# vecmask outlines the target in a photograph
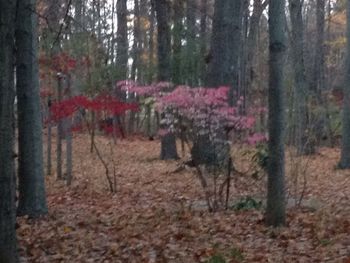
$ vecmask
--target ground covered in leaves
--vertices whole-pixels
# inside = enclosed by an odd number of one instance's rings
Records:
[[[315,155],[299,160],[289,158],[287,166],[289,184],[297,180],[300,186],[297,190],[291,187],[288,195],[292,196],[294,190],[303,196],[303,205],[296,207],[289,204],[287,226],[279,229],[272,229],[264,226],[264,209],[231,209],[214,213],[208,213],[203,205],[203,191],[193,169],[189,168],[178,169],[181,161],[158,161],[160,146],[159,141],[148,141],[141,138],[118,141],[111,152],[109,139],[97,137],[97,144],[110,164],[114,159],[117,175],[117,194],[110,194],[103,166],[95,154],[89,154],[89,137],[77,134],[74,139],[74,181],[71,187],[66,187],[64,182],[55,180],[55,174],[46,178],[49,213],[46,217],[36,221],[26,218],[19,218],[18,236],[22,262],[182,262],[209,262],[213,263],[230,262],[350,262],[350,171],[342,171],[334,169],[340,156],[338,149],[322,149]],[[265,178],[254,179],[249,172],[234,176],[231,193],[233,201],[246,196],[261,197],[265,195]],[[238,154],[243,159],[235,158],[237,169],[247,169],[247,155]],[[297,178],[292,170],[302,164],[301,175]]]

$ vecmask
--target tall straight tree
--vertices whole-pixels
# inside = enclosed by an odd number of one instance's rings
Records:
[[[284,98],[284,89],[283,85],[284,77],[284,62],[286,50],[285,23],[285,0],[272,0],[269,5],[269,67],[269,90],[268,94],[269,104],[269,133],[268,152],[269,156],[268,163],[268,178],[266,218],[267,225],[277,226],[285,224],[285,191],[284,180],[285,174],[284,133],[285,127]]]
[[[324,89],[325,81],[324,71],[325,61],[325,51],[324,47],[325,35],[325,0],[316,0],[316,39],[315,46],[314,61],[312,79],[310,85],[311,90],[315,92],[319,100],[322,100],[321,93]]]
[[[117,73],[117,77],[119,80],[126,79],[127,77],[128,50],[128,39],[127,16],[127,0],[117,0],[117,17],[118,21],[117,28],[117,56],[116,61],[118,71]]]
[[[253,11],[250,17],[249,22],[249,28],[246,45],[247,45],[246,63],[245,76],[244,82],[243,89],[247,90],[252,88],[253,81],[256,75],[256,65],[255,56],[257,49],[258,43],[259,27],[261,16],[269,1],[267,0],[264,1],[260,0],[254,0]],[[242,93],[247,93],[246,91]]]
[[[15,225],[15,187],[14,154],[14,99],[15,95],[14,82],[13,58],[14,50],[14,31],[16,8],[16,1],[0,0],[0,90],[0,262],[4,262],[11,263],[18,262]]]
[[[307,121],[307,112],[306,99],[308,95],[308,87],[305,73],[304,54],[304,37],[303,22],[302,13],[303,1],[299,0],[289,0],[289,6],[291,22],[291,46],[293,65],[294,80],[295,100],[295,115],[293,119],[294,125],[296,126],[295,131],[295,145],[297,148],[299,154],[307,153],[310,149],[309,147],[306,147],[308,143],[308,138],[306,137]]]
[[[347,21],[347,28],[346,32],[347,42],[346,47],[347,51],[346,55],[345,74],[344,82],[343,87],[344,101],[343,99],[342,132],[341,155],[339,166],[341,169],[350,168],[350,84],[349,86],[350,80],[350,0],[345,1],[347,5],[346,9]]]
[[[230,83],[224,78],[228,76],[228,74],[224,72],[227,71],[229,67],[228,68],[227,50],[228,52],[227,43],[227,32],[228,25],[226,17],[227,5],[227,0],[216,0],[214,6],[214,12],[212,30],[211,38],[210,43],[210,52],[207,58],[208,66],[206,80],[206,85],[209,87],[215,87],[219,85],[226,85]]]
[[[201,0],[200,7],[200,32],[199,36],[200,42],[200,63],[199,67],[200,75],[200,84],[202,84],[205,79],[206,69],[206,65],[207,45],[208,32],[207,31],[207,21],[208,13],[207,15],[208,9],[208,0]]]
[[[320,105],[324,110],[318,117],[317,122],[322,123],[323,129],[315,131],[315,136],[318,140],[322,137],[326,137],[331,145],[334,144],[332,136],[331,119],[329,112],[327,100],[327,96],[323,96],[322,92],[324,92],[326,88],[325,67],[325,6],[326,0],[316,0],[316,39],[313,66],[312,78],[310,84],[310,90],[314,92],[317,100]]]
[[[240,49],[242,37],[243,1],[241,0],[232,0],[228,2],[227,14],[228,24],[228,31],[227,38],[228,36],[227,44],[228,66],[228,76],[225,77],[231,87],[229,97],[229,102],[232,106],[235,100],[234,91],[236,91],[240,96],[239,87],[239,73],[240,71],[239,64]]]
[[[171,77],[171,39],[170,35],[169,14],[169,4],[167,0],[154,0],[153,4],[154,4],[156,14],[157,22],[158,36],[157,34],[158,46],[158,81],[169,81]],[[178,158],[177,152],[175,135],[171,132],[170,132],[163,136],[162,135],[161,144],[161,151],[160,158],[163,160],[174,159]]]
[[[196,39],[196,32],[197,8],[195,0],[186,0],[186,47],[185,52],[184,67],[185,71],[184,72],[186,76],[186,83],[191,86],[198,84],[198,71],[197,67],[198,63],[197,58],[198,60],[197,52],[198,54]]]
[[[237,90],[239,79],[239,56],[241,41],[242,9],[242,0],[234,0],[230,1],[226,0],[216,0],[214,6],[214,13],[212,31],[210,46],[210,53],[208,59],[209,60],[206,84],[209,87],[216,87],[222,85],[227,85],[231,86],[229,97],[229,103],[233,105],[233,99],[234,89]]]
[[[19,158],[18,176],[19,180],[19,192],[18,215],[28,215],[32,217],[37,217],[47,213],[44,178],[43,163],[42,136],[42,127],[40,107],[38,62],[37,14],[33,11],[36,7],[36,0],[18,0],[18,5],[16,25],[16,45],[17,49],[16,58],[16,70],[18,109],[18,136]]]
[[[172,75],[173,83],[177,85],[183,83],[182,70],[182,42],[183,38],[182,37],[184,30],[184,26],[183,22],[184,16],[184,0],[177,0],[179,1],[174,1],[173,5],[174,15],[173,21],[174,25],[172,32],[173,32],[173,45],[172,68]]]

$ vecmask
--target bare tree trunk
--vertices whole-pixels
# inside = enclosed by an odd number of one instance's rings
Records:
[[[46,173],[47,175],[51,175],[52,171],[52,131],[51,112],[51,96],[49,96],[47,104],[48,104],[48,114],[47,133],[47,165],[47,169]]]
[[[237,97],[235,99],[234,93],[236,92],[237,95],[240,95],[240,83],[239,79],[240,73],[240,66],[239,59],[241,50],[242,34],[243,3],[243,0],[230,0],[228,6],[228,15],[227,13],[228,21],[228,41],[227,45],[228,65],[229,69],[227,72],[229,75],[225,77],[230,85],[229,102],[230,105],[234,105],[234,103]]]
[[[276,0],[270,1],[269,10],[269,30],[270,40],[269,49],[270,53],[269,62],[270,73],[269,78],[269,136],[268,151],[269,155],[268,172],[268,186],[266,216],[266,222],[268,225],[277,226],[285,224],[285,190],[284,179],[285,175],[284,156],[284,132],[285,128],[284,91],[283,83],[284,79],[284,68],[286,48],[285,27],[285,0]]]
[[[183,38],[182,37],[184,29],[183,21],[184,15],[184,2],[183,0],[179,0],[174,2],[173,7],[174,11],[174,15],[173,42],[173,47],[172,66],[173,70],[172,71],[172,75],[173,83],[176,85],[183,83],[182,70],[182,42]]]
[[[133,80],[140,81],[137,77],[139,71],[142,70],[139,66],[140,64],[140,49],[142,42],[141,44],[140,33],[141,30],[140,25],[141,21],[140,20],[140,7],[139,0],[134,0],[134,16],[135,14],[134,23],[134,36],[132,52],[132,57],[133,59],[131,71],[131,79]],[[130,134],[134,133],[135,129],[135,113],[136,112],[132,111],[129,114],[129,118],[128,133]],[[135,101],[135,97],[134,94],[130,94],[130,101],[133,102]]]
[[[147,81],[148,83],[152,83],[154,79],[154,70],[155,66],[154,64],[155,50],[154,39],[155,33],[154,35],[155,27],[155,6],[154,1],[156,0],[150,0],[151,2],[151,10],[149,14],[150,27],[149,38],[149,57],[148,74]]]
[[[45,191],[43,159],[42,128],[40,103],[39,88],[39,75],[37,59],[38,55],[37,17],[34,11],[37,5],[35,0],[18,0],[18,5],[16,27],[16,44],[17,48],[16,59],[16,75],[18,107],[18,118],[19,162],[18,175],[19,190],[18,215],[28,215],[32,217],[37,217],[47,213],[47,208]]]
[[[171,76],[171,62],[170,64],[171,48],[170,30],[169,19],[169,8],[167,0],[155,0],[155,8],[157,20],[158,38],[158,81],[169,81]],[[176,144],[176,139],[174,134],[169,131],[166,135],[162,136],[161,143],[161,151],[160,158],[163,160],[174,159],[178,159]],[[167,127],[163,127],[164,129],[169,128]]]
[[[323,140],[323,138],[327,138],[330,145],[333,145],[332,138],[332,134],[331,123],[328,106],[327,97],[321,93],[326,91],[325,66],[325,4],[325,0],[316,0],[316,38],[313,69],[311,82],[310,83],[310,90],[313,91],[319,104],[319,105],[325,110],[316,116],[314,131],[314,134],[319,141]]]
[[[128,52],[128,48],[127,15],[127,0],[117,0],[117,17],[118,21],[117,36],[117,60],[116,58],[118,72],[117,73],[117,79],[121,80],[126,79],[127,79],[127,74]]]
[[[201,4],[200,11],[201,9],[200,26],[200,37],[199,35],[200,41],[200,69],[200,81],[201,85],[205,80],[206,68],[207,45],[208,39],[207,24],[208,0],[201,0]]]
[[[66,177],[67,185],[70,186],[73,178],[72,170],[73,166],[73,145],[72,124],[72,117],[70,116],[69,115],[65,121],[65,128],[66,148]],[[71,84],[71,79],[70,75],[67,75],[67,80],[68,97],[69,99],[72,95]]]
[[[198,82],[197,69],[197,56],[196,33],[196,19],[197,14],[196,9],[196,1],[192,0],[186,0],[186,47],[185,52],[186,55],[184,61],[184,69],[185,69],[183,73],[186,77],[186,83],[191,86],[195,86]]]
[[[255,57],[257,51],[258,41],[259,29],[259,25],[261,18],[262,13],[265,9],[268,3],[268,0],[263,1],[261,0],[254,0],[253,12],[250,18],[249,25],[249,29],[246,46],[247,46],[246,51],[247,49],[246,58],[245,71],[242,88],[244,94],[247,95],[249,90],[253,89],[253,83],[256,78],[257,74],[257,69],[256,65],[257,65]]]
[[[63,134],[63,122],[62,120],[58,120],[57,128],[56,145],[57,143],[56,163],[56,167],[57,179],[59,180],[63,180],[62,163],[62,140],[64,135]],[[61,102],[63,98],[62,76],[58,74],[57,79],[57,102]]]
[[[13,263],[19,262],[17,251],[17,246],[15,224],[16,220],[15,197],[15,186],[14,147],[14,101],[15,93],[13,77],[14,75],[13,61],[14,47],[14,35],[16,8],[16,1],[6,1],[0,0],[0,15],[1,19],[0,28],[0,114],[0,202],[0,262]]]
[[[305,154],[303,153],[313,152],[309,146],[311,146],[310,142],[308,142],[309,138],[306,133],[307,133],[307,105],[308,87],[305,74],[304,55],[304,33],[303,26],[302,9],[303,5],[301,0],[289,0],[289,6],[291,21],[291,43],[294,78],[295,102],[295,112],[293,120],[293,126],[296,125],[295,132],[295,145],[299,154]]]
[[[227,72],[229,68],[228,65],[227,52],[228,50],[227,45],[228,23],[226,19],[227,4],[227,0],[216,0],[214,6],[214,13],[210,46],[210,52],[207,58],[208,66],[206,80],[206,85],[209,87],[215,87],[219,85],[227,85],[230,83],[224,77],[229,75]]]
[[[346,56],[345,75],[343,87],[344,99],[343,105],[342,126],[343,126],[342,131],[341,157],[340,160],[339,167],[343,169],[350,168],[350,84],[349,86],[350,80],[350,0],[346,1],[347,6],[346,11],[347,9],[347,29],[346,33],[347,39],[347,43],[346,47],[347,51]]]

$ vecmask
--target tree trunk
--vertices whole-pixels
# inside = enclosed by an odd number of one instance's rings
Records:
[[[52,132],[51,113],[51,104],[52,104],[51,100],[51,96],[49,96],[48,101],[48,114],[47,133],[47,156],[46,173],[47,175],[51,175],[52,171]]]
[[[57,179],[59,180],[63,180],[62,163],[62,149],[63,131],[63,122],[60,118],[58,121],[57,127],[56,146],[57,144],[56,159],[56,167]],[[60,72],[57,76],[57,102],[61,102],[63,98],[63,94],[62,79],[63,77]]]
[[[132,51],[132,59],[133,59],[131,71],[131,79],[140,82],[140,79],[138,79],[138,76],[140,76],[139,71],[143,69],[140,68],[140,49],[142,42],[141,44],[140,33],[141,30],[140,25],[141,21],[140,20],[140,7],[139,0],[134,0],[134,29],[134,39]],[[134,111],[129,112],[128,134],[133,134],[135,131],[135,117],[136,115]],[[129,94],[130,102],[135,102],[135,98],[134,94]]]
[[[228,35],[227,33],[228,41],[227,46],[228,64],[229,70],[227,71],[228,75],[224,78],[227,79],[230,86],[229,99],[229,104],[234,105],[238,97],[233,94],[240,95],[240,85],[239,76],[240,70],[239,66],[240,66],[239,60],[241,48],[242,35],[243,1],[241,0],[230,0],[228,6]]]
[[[325,82],[326,84],[325,73],[325,0],[316,0],[316,41],[314,50],[315,50],[314,56],[312,78],[310,84],[310,90],[313,91],[320,107],[325,110],[316,116],[315,124],[313,128],[314,132],[314,135],[319,142],[324,138],[328,138],[328,144],[333,145],[332,131],[331,126],[331,119],[328,108],[327,97],[322,94],[326,89]]]
[[[291,46],[293,66],[295,99],[295,111],[293,121],[293,126],[295,126],[295,145],[299,154],[310,153],[314,151],[308,146],[311,146],[307,132],[307,104],[306,104],[308,93],[308,88],[305,74],[304,55],[304,37],[302,13],[302,9],[303,5],[301,0],[289,0],[289,6],[291,21]]]
[[[0,28],[0,114],[0,202],[0,262],[13,263],[18,262],[16,235],[15,226],[16,219],[15,204],[14,147],[14,102],[15,92],[13,79],[14,73],[13,64],[14,44],[13,40],[14,36],[16,5],[16,1],[10,1],[0,0],[0,15],[1,19]]]
[[[167,0],[154,0],[157,20],[158,38],[158,81],[169,81],[171,76],[171,67],[170,63],[171,47],[170,35],[169,16],[169,8]],[[162,160],[177,159],[178,157],[176,145],[176,139],[174,134],[169,131],[166,135],[162,136],[161,141],[161,152],[160,157]],[[169,127],[167,127],[160,127],[165,129]]]
[[[324,33],[325,25],[325,0],[316,0],[316,37],[314,59],[314,63],[312,79],[310,86],[311,90],[315,92],[316,96],[318,96],[320,100],[321,92],[324,91],[324,63],[325,59],[324,52],[324,43],[325,31]]]
[[[151,0],[151,9],[149,13],[149,21],[150,25],[149,34],[149,44],[148,42],[149,48],[149,60],[147,81],[148,83],[152,83],[154,79],[154,73],[155,65],[154,61],[155,55],[154,35],[155,27],[155,6],[154,1],[156,0]]]
[[[259,25],[262,13],[267,6],[268,0],[263,1],[261,0],[254,0],[253,12],[250,18],[249,25],[249,31],[247,39],[246,69],[245,70],[245,79],[243,79],[244,83],[242,89],[246,91],[245,93],[246,95],[248,90],[252,90],[253,86],[254,79],[256,78],[257,73],[256,66],[255,55],[257,51],[258,41]]]
[[[268,152],[269,156],[268,163],[268,178],[266,218],[267,225],[277,226],[285,224],[285,193],[284,178],[285,174],[284,157],[284,131],[285,127],[284,90],[283,84],[284,78],[284,60],[286,51],[285,28],[285,0],[275,0],[270,2],[269,9],[269,36],[270,40],[269,49],[269,67],[270,71],[269,80],[269,135]]]
[[[208,39],[207,24],[208,0],[201,0],[201,4],[200,11],[201,15],[200,22],[200,37],[199,35],[200,41],[200,63],[199,67],[200,75],[200,84],[203,85],[201,84],[205,81],[206,67],[207,46]]]
[[[58,32],[59,28],[59,17],[61,9],[59,1],[49,0],[45,0],[45,4],[47,5],[47,9],[45,11],[43,15],[47,18],[48,24],[50,25],[50,29],[45,29],[42,40],[45,44],[44,43],[44,48],[46,52],[46,55],[51,57],[51,59],[58,54],[59,50],[60,39],[56,39],[56,34],[53,32]],[[52,148],[52,123],[48,123],[47,147],[47,174],[49,175],[51,174],[52,162],[51,150]],[[53,80],[57,84],[56,79],[50,79],[50,85]],[[48,107],[50,108],[51,104],[51,96],[50,99]]]
[[[117,17],[118,21],[117,36],[117,57],[116,61],[118,73],[117,71],[117,79],[120,80],[127,79],[127,75],[128,53],[128,43],[127,20],[127,0],[117,0]]]
[[[19,189],[18,215],[28,215],[32,217],[37,217],[47,213],[47,208],[45,190],[43,162],[42,129],[39,88],[39,76],[37,60],[38,55],[37,22],[37,17],[35,13],[36,4],[36,0],[18,0],[18,5],[16,27],[16,44],[17,46],[16,61],[18,112],[19,168],[18,167]]]
[[[198,81],[197,58],[196,32],[196,2],[193,0],[187,0],[186,13],[186,46],[184,62],[184,67],[185,71],[183,72],[186,77],[186,83],[191,86],[197,85]]]
[[[230,83],[224,78],[229,75],[227,72],[229,67],[228,66],[227,52],[228,50],[227,46],[228,22],[226,18],[227,4],[227,0],[216,0],[214,7],[214,15],[213,20],[211,40],[210,47],[210,52],[207,57],[208,69],[205,83],[209,87],[215,87],[221,85],[227,85]]]
[[[72,172],[73,166],[73,142],[72,125],[73,121],[71,116],[70,116],[65,119],[65,129],[64,133],[66,138],[66,176],[67,186],[70,186],[72,182],[73,176]],[[71,82],[71,77],[68,73],[67,77],[67,81],[68,99],[72,97]]]
[[[347,18],[347,29],[346,33],[347,41],[346,47],[347,51],[346,55],[345,74],[343,89],[344,99],[343,104],[342,127],[342,137],[341,152],[341,156],[340,160],[339,167],[343,169],[350,168],[350,84],[349,86],[350,80],[350,0],[346,1],[347,6],[346,10]]]
[[[174,2],[173,6],[174,12],[174,17],[173,40],[173,45],[172,68],[172,75],[173,83],[176,85],[183,83],[182,72],[182,37],[184,29],[183,23],[184,13],[184,2],[183,0],[179,0]]]

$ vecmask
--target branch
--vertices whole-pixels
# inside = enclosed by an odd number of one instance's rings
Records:
[[[72,4],[72,0],[68,0],[70,1],[68,2],[64,18],[63,19],[63,23],[61,23],[59,30],[55,39],[52,45],[52,49],[55,45],[55,44],[59,42],[59,39],[62,33],[64,24],[65,24],[64,22],[66,21],[69,16],[68,15],[70,8]]]

